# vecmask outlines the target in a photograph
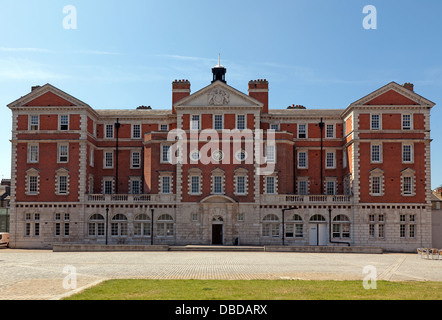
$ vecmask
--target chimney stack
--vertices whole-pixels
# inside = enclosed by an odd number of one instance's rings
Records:
[[[187,80],[182,79],[184,80],[174,80],[172,84],[172,111],[175,115],[176,112],[174,106],[175,103],[184,98],[190,95],[191,90],[190,89],[190,82]]]
[[[262,111],[264,113],[268,113],[269,108],[268,103],[268,96],[269,90],[268,81],[265,79],[259,79],[257,80],[253,80],[248,82],[248,88],[249,96],[259,101],[264,104]]]
[[[410,90],[414,92],[414,84],[410,83],[404,83],[403,87]]]

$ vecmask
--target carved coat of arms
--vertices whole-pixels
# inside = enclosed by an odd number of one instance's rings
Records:
[[[230,99],[229,98],[229,93],[221,89],[218,88],[213,90],[208,94],[208,104],[211,105],[225,105],[229,104]]]

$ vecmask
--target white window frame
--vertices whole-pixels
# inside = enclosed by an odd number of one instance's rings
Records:
[[[382,130],[382,118],[381,114],[377,113],[373,114],[370,114],[370,130]],[[378,118],[378,122],[377,120],[378,126],[378,127],[373,126],[374,122],[374,116],[377,116]]]
[[[190,130],[201,130],[201,115],[197,114],[191,114],[190,117]],[[197,116],[198,120],[194,119],[195,116],[196,118]]]
[[[27,194],[31,195],[35,195],[39,194],[39,176],[35,174],[31,174],[33,175],[28,175],[28,190]],[[30,180],[34,180],[35,178],[35,182]]]
[[[223,130],[224,128],[224,115],[222,114],[214,114],[213,119],[213,129],[216,130]],[[221,128],[217,127],[217,117],[221,117]],[[219,125],[219,121],[218,119],[218,123]]]
[[[164,175],[162,176],[161,177],[161,194],[171,194],[172,192],[172,176],[168,175]]]
[[[68,163],[69,161],[69,143],[61,143],[57,145],[57,163]],[[66,154],[62,154],[64,148],[65,148]]]
[[[382,151],[382,144],[380,143],[370,144],[370,157],[371,163],[381,163],[383,162]],[[374,148],[377,147],[379,148],[378,153],[378,158],[377,161],[374,157],[376,154]]]
[[[297,138],[300,139],[308,139],[308,124],[304,123],[301,123],[297,125]],[[302,133],[300,129],[302,125],[304,128],[304,129]],[[305,136],[306,137],[302,137],[299,135],[304,134]]]
[[[28,163],[38,163],[39,161],[39,144],[37,143],[30,143],[32,144],[28,144]],[[34,157],[32,156],[35,156],[35,159],[33,159]],[[36,148],[34,151],[33,148]]]
[[[266,144],[266,163],[276,163],[276,144]]]
[[[132,139],[141,139],[142,137],[142,132],[141,134],[142,126],[141,124],[132,124],[131,129],[131,135]],[[137,126],[140,129],[136,129]]]
[[[403,143],[402,146],[402,163],[414,163],[414,145],[411,143]],[[404,149],[409,146],[410,148],[410,159],[408,160],[405,159],[405,155],[406,153]]]
[[[133,169],[140,169],[141,167],[141,152],[139,151],[131,151],[131,159],[130,168]],[[137,153],[138,155],[138,164],[136,164],[135,158],[134,158]]]
[[[114,153],[115,152],[107,150],[109,151],[104,150],[103,153],[103,169],[113,169],[114,167]],[[111,159],[112,163],[109,167],[107,160],[108,160],[107,155],[110,154],[111,154]]]
[[[402,114],[401,119],[402,117],[402,130],[413,130],[413,114],[407,113],[406,114]],[[409,118],[409,120],[406,120],[405,117],[408,116]],[[406,121],[409,121],[409,124],[407,125],[406,126]]]
[[[336,152],[334,151],[326,151],[325,158],[325,169],[336,169]],[[328,155],[333,154],[332,162],[333,162],[331,167],[329,164],[329,159]]]
[[[114,137],[114,124],[105,124],[104,127],[104,138],[107,139],[113,139]],[[109,130],[108,132],[108,127],[111,127],[112,129],[112,135],[110,136],[108,136]]]
[[[335,125],[333,124],[326,124],[325,127],[325,138],[330,139],[336,138],[335,137]],[[329,127],[331,127],[331,135],[328,133],[330,133],[329,131]]]
[[[213,187],[213,194],[223,194],[224,188],[223,183],[224,185],[224,176],[220,175],[214,175],[213,177],[212,175]]]
[[[89,156],[89,166],[94,167],[94,157],[95,151],[93,147],[90,147]]]
[[[308,151],[304,150],[300,150],[299,152],[298,150],[298,154],[297,165],[298,169],[308,169]],[[303,160],[304,161],[304,165],[302,165],[301,158],[301,154],[304,154],[305,156]]]
[[[169,131],[169,125],[167,124],[160,124],[159,128],[161,132],[162,131]]]
[[[247,177],[244,175],[239,175],[237,176],[236,177],[236,191],[235,189],[236,194],[241,195],[247,194],[246,193],[246,189]],[[240,182],[241,180],[241,184]]]
[[[371,195],[378,195],[376,196],[382,195],[382,177],[380,176],[372,176],[371,179]]]
[[[279,131],[280,129],[280,124],[278,123],[271,123],[269,127],[270,130]]]
[[[201,176],[199,175],[192,175],[189,177],[190,181],[190,187],[189,194],[193,195],[197,195],[201,194]],[[194,190],[194,187],[196,187],[196,190]]]
[[[308,181],[309,180],[307,180],[302,179],[298,180],[298,187],[297,194],[300,195],[307,195],[309,194]],[[300,186],[303,185],[304,185],[304,187]],[[304,191],[306,192],[301,192]]]
[[[33,114],[35,115],[29,115],[29,131],[38,131],[40,128],[40,117],[41,116]],[[36,122],[33,121],[33,119],[36,119]]]
[[[332,180],[326,180],[325,183],[325,194],[328,195],[335,195],[337,194],[336,189],[336,181]],[[331,190],[333,190],[331,194],[329,191]],[[332,184],[332,188],[331,186]]]
[[[402,177],[403,183],[403,188],[402,192],[404,196],[412,196],[414,193],[413,187],[414,181],[414,177],[412,176],[404,176]]]
[[[132,177],[129,179],[130,187],[130,193],[133,194],[141,194],[141,178],[139,177]],[[135,184],[138,184],[138,186],[133,185]]]
[[[102,193],[105,194],[114,194],[115,190],[115,181],[113,177],[103,177],[102,184]],[[110,183],[110,192],[106,192],[108,185],[109,187],[108,183]]]
[[[277,194],[276,189],[276,177],[274,176],[266,176],[265,179],[265,193],[268,194]]]
[[[170,163],[171,157],[171,146],[167,144],[161,144],[160,157],[160,163]],[[165,152],[165,148],[167,148],[167,152]]]
[[[236,117],[236,129],[241,130],[245,130],[247,127],[247,115],[243,114],[237,114]],[[243,122],[243,127],[240,127],[240,123]],[[243,120],[240,120],[240,117],[243,117]]]
[[[58,130],[63,131],[68,131],[70,126],[69,127],[70,120],[70,116],[68,115],[59,115],[59,125]],[[62,118],[65,118],[63,117],[67,117],[67,123],[63,123]],[[63,126],[66,126],[64,129]]]
[[[57,184],[58,188],[57,193],[59,195],[66,195],[70,192],[68,192],[69,188],[69,179],[68,175],[58,175],[57,178]],[[62,180],[64,180],[63,182],[62,184]]]

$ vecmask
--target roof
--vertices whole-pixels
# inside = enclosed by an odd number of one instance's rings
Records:
[[[431,197],[431,201],[442,201],[442,197],[437,195],[436,194],[432,192]]]
[[[172,114],[172,111],[167,109],[154,109],[156,110],[150,109],[105,109],[95,109],[95,111],[98,115],[103,116],[150,116],[167,115]]]
[[[345,109],[269,109],[269,114],[272,115],[298,116],[305,116],[303,117],[310,116],[325,116],[340,117],[340,116],[344,110]]]

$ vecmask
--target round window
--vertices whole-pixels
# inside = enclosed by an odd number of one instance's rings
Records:
[[[212,158],[216,161],[220,161],[224,158],[224,154],[221,150],[217,150],[212,153]]]

